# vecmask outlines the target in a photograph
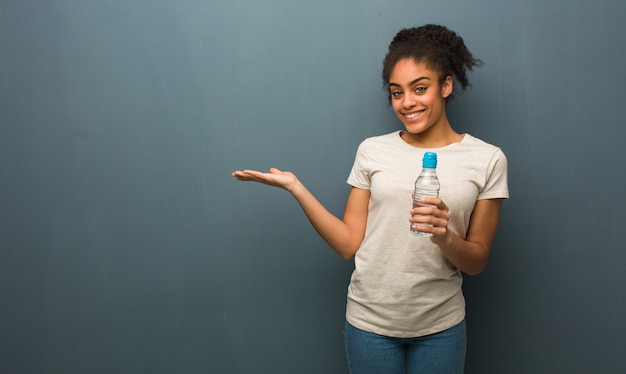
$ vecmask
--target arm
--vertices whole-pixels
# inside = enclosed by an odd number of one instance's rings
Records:
[[[344,259],[351,259],[358,249],[364,237],[367,219],[370,191],[353,188],[348,198],[343,219],[341,220],[328,211],[308,190],[296,177],[293,173],[285,172],[272,168],[268,174],[250,170],[236,171],[231,174],[241,181],[254,181],[282,188],[290,192],[294,197],[319,235]]]
[[[442,200],[437,198],[425,199],[424,203],[436,205],[436,208],[417,208],[411,211],[412,214],[427,214],[425,215],[412,217],[411,222],[430,223],[434,227],[418,226],[420,231],[432,232],[431,239],[440,249],[452,264],[469,275],[475,275],[481,272],[486,267],[490,253],[491,245],[497,229],[499,215],[503,199],[492,199],[478,200],[471,215],[469,228],[465,239],[461,238],[453,232],[447,229],[447,224],[449,216],[448,208]],[[430,209],[429,213],[424,211]]]

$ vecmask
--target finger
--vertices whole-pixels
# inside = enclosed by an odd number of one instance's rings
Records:
[[[252,170],[244,170],[242,171],[237,171],[233,172],[233,176],[235,176],[238,180],[243,181],[258,181],[261,179],[262,173]]]
[[[447,208],[448,207],[438,207],[434,209],[433,208],[432,215],[438,218],[443,220],[447,220],[449,217],[449,212]]]
[[[243,180],[245,178],[245,174],[244,171],[238,170],[237,170],[233,172],[232,173],[231,175],[239,180]]]
[[[244,170],[243,173],[243,175],[250,178],[257,179],[263,178],[264,174],[264,173],[254,170]]]
[[[410,213],[413,215],[435,215],[436,213],[437,207],[433,205],[427,204],[423,204],[425,205],[418,206],[411,209]]]
[[[414,223],[423,224],[427,224],[432,225],[436,222],[436,218],[432,215],[428,215],[416,214],[417,215],[412,215],[409,219],[410,222]]]

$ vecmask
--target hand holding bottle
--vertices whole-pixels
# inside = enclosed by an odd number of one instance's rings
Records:
[[[422,161],[422,170],[415,182],[413,197],[413,208],[430,207],[424,200],[426,198],[438,197],[440,186],[436,171],[437,161],[437,155],[433,152],[425,152]],[[419,237],[428,237],[432,234],[427,231],[416,230],[420,226],[429,224],[420,222],[415,224],[410,224],[410,232]]]
[[[443,200],[437,197],[427,197],[419,200],[419,204],[410,210],[410,220],[412,229],[421,233],[430,234],[431,241],[436,244],[444,244],[448,233],[447,227],[450,214],[449,209]]]

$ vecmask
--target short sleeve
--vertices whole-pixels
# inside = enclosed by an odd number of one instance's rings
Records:
[[[478,196],[478,200],[486,199],[509,198],[508,181],[508,165],[506,156],[499,148],[493,155],[489,163],[487,171],[485,184],[483,189]]]
[[[371,180],[368,166],[369,160],[367,153],[367,147],[365,142],[362,142],[359,146],[356,154],[354,163],[348,178],[347,183],[357,188],[368,190],[370,190],[371,184]]]

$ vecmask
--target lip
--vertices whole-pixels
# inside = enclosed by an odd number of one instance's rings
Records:
[[[425,112],[425,110],[419,110],[421,111],[416,111],[408,113],[402,113],[405,119],[410,121],[417,120],[421,117],[422,117]]]

